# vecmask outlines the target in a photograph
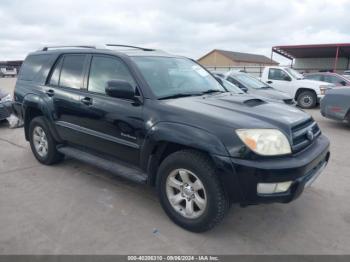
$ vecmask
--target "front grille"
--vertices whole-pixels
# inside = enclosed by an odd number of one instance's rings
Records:
[[[283,100],[285,104],[292,105],[294,104],[294,99],[285,99]]]
[[[319,127],[315,121],[311,118],[293,127],[292,128],[292,148],[293,152],[298,152],[304,149],[313,143],[317,137],[321,134],[321,131]],[[310,130],[312,132],[312,136],[308,134]]]

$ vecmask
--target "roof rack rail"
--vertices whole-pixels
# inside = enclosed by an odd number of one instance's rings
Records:
[[[136,46],[127,45],[115,44],[106,44],[106,46],[115,47],[126,47],[130,48],[139,49],[145,51],[155,51],[155,49],[147,48],[140,47]]]
[[[68,48],[87,48],[96,49],[96,47],[95,46],[79,45],[71,45],[73,46],[67,45],[69,46],[46,46],[42,48],[42,51],[48,51],[50,49]]]

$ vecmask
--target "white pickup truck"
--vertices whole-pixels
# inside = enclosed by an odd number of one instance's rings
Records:
[[[276,89],[287,93],[291,95],[297,102],[299,106],[306,109],[315,107],[318,102],[322,99],[324,95],[326,90],[334,87],[334,85],[324,82],[312,80],[307,80],[298,72],[292,68],[275,66],[265,67],[262,74],[261,80]]]

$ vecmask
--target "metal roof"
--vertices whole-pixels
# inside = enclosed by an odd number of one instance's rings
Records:
[[[350,57],[350,43],[341,43],[339,44],[325,44],[303,45],[296,45],[276,46],[272,47],[272,51],[290,59],[299,58],[322,58],[335,57],[337,53],[338,48],[338,57]]]
[[[245,62],[263,64],[270,64],[277,65],[278,63],[265,56],[261,55],[246,53],[230,51],[223,50],[217,49],[215,49],[210,52],[202,57],[198,59],[198,61],[216,51],[217,52],[230,59],[231,60],[241,62]]]

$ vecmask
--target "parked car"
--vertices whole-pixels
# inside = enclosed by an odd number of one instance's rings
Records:
[[[16,68],[8,67],[1,67],[0,70],[0,76],[1,78],[8,77],[15,77],[17,76],[17,72]]]
[[[326,166],[329,158],[329,141],[322,133],[316,122],[306,113],[296,108],[279,103],[270,103],[249,95],[234,94],[228,91],[204,68],[190,59],[146,48],[136,48],[130,51],[115,51],[111,45],[107,49],[87,48],[48,48],[29,54],[24,61],[15,89],[15,106],[24,122],[24,133],[37,160],[42,164],[49,165],[59,162],[66,155],[105,169],[127,179],[155,186],[165,212],[176,224],[190,231],[201,232],[211,229],[223,219],[231,203],[245,205],[276,202],[287,203],[297,198],[306,186],[312,183]]]
[[[345,72],[344,70],[344,75],[350,75],[350,70],[346,70]]]
[[[316,73],[309,73],[304,75],[304,78],[307,79],[321,81],[330,83],[335,85],[336,86],[350,86],[350,79],[336,73],[328,72],[318,72]]]
[[[278,90],[285,92],[292,96],[296,100],[298,105],[302,108],[308,109],[315,107],[324,96],[325,92],[329,89],[334,87],[334,85],[325,82],[312,80],[304,79],[304,76],[292,68],[275,66],[270,66],[263,69],[261,80],[266,83]]]
[[[246,93],[243,91],[238,87],[232,83],[228,81],[222,76],[218,74],[214,73],[213,75],[218,82],[228,91],[235,94],[239,94],[243,95]]]
[[[224,77],[228,81],[237,86],[243,91],[249,94],[258,96],[261,98],[271,101],[279,102],[284,103],[290,105],[295,105],[294,99],[288,94],[277,90],[265,83],[256,78],[245,73],[231,71],[226,73]]]
[[[247,92],[245,92],[240,88],[231,82],[230,82],[224,78],[226,77],[220,73],[212,72],[212,73],[215,77],[227,90],[236,94],[245,95],[247,95]],[[292,103],[287,100],[286,101],[269,97],[259,95],[258,92],[254,94],[249,94],[249,96],[257,98],[262,100],[263,101],[273,102],[277,103],[281,103],[291,105],[295,105],[295,103]]]
[[[0,122],[2,122],[6,120],[10,115],[10,110],[12,98],[11,95],[4,91],[0,89]]]
[[[321,101],[321,113],[324,117],[336,120],[345,121],[350,125],[350,88],[346,88],[342,87],[344,88],[339,88],[327,91],[326,95],[325,96]]]

